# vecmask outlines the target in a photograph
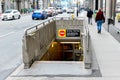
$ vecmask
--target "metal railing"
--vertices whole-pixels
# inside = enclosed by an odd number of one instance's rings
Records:
[[[35,31],[41,27],[45,25],[50,23],[51,22],[55,20],[54,16],[53,18],[51,18],[45,21],[41,22],[41,23],[29,28],[25,30],[25,35],[28,35],[29,31],[32,32],[30,31]]]
[[[55,17],[48,19],[45,21],[41,22],[41,23],[29,28],[25,30],[25,35],[28,35],[29,31],[32,32],[30,31],[34,31],[45,25],[50,23],[51,22],[55,20],[72,20],[72,18],[70,17]]]

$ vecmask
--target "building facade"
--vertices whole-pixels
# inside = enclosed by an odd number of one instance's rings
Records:
[[[0,0],[0,13],[1,13],[8,9],[18,9],[20,11],[23,9],[30,9],[28,8],[39,9],[39,8],[46,9],[48,7],[52,6],[57,7],[61,7],[61,1],[63,0]],[[72,4],[70,1],[74,1],[75,0],[71,0],[69,1],[70,0],[68,0],[69,2],[69,4]]]
[[[44,8],[48,8],[46,7],[51,6],[51,0],[0,0],[0,13],[1,13],[8,9],[18,9],[20,11],[23,9],[27,9],[31,8],[35,9]],[[53,1],[54,1],[55,0],[53,0]]]

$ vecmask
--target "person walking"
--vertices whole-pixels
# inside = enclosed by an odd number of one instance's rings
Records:
[[[92,25],[92,18],[93,12],[90,8],[87,12],[88,21],[89,22],[87,23]]]
[[[79,12],[77,8],[77,18],[79,13]]]
[[[105,18],[103,14],[103,12],[100,8],[98,12],[97,12],[95,20],[97,24],[97,27],[98,33],[101,33],[102,24],[105,22]]]

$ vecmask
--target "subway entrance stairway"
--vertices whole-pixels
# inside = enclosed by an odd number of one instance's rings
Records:
[[[23,38],[27,39],[31,41],[24,41],[23,39],[23,43],[25,43],[25,45],[23,45],[23,51],[25,51],[23,54],[24,61],[23,59],[24,64],[23,64],[14,71],[7,79],[8,80],[120,80],[120,69],[119,71],[120,65],[120,57],[119,59],[120,53],[120,46],[119,42],[114,39],[108,32],[103,29],[101,34],[98,34],[96,30],[95,24],[93,25],[87,25],[85,24],[86,20],[85,17],[83,18],[78,18],[69,22],[69,20],[64,21],[62,20],[65,24],[62,23],[62,25],[60,23],[61,20],[56,22],[52,21],[54,22],[49,23],[49,25],[54,26],[50,23],[55,23],[54,25],[58,27],[53,28],[49,26],[45,27],[42,27],[39,32],[39,30],[35,30],[37,31],[33,33],[26,32],[26,37]],[[63,53],[61,58],[59,55],[59,60],[54,59],[56,58],[55,56],[53,60],[49,56],[51,51],[59,53]],[[74,34],[68,36],[73,36],[71,37],[66,37],[68,34],[67,35],[63,35],[64,31],[66,32],[67,30],[71,32],[71,31],[72,29]],[[61,51],[56,50],[56,51],[49,48],[54,48],[55,46],[55,49],[61,49]],[[63,55],[63,54],[71,52],[71,55]],[[38,35],[42,33],[47,33],[48,31],[48,34],[44,35]],[[72,28],[68,25],[67,21],[68,21],[70,25],[71,23]],[[61,36],[59,34],[61,31],[63,36]],[[48,29],[49,27],[49,30],[44,31],[42,30]],[[83,12],[83,16],[87,13]],[[75,25],[73,21],[75,21],[77,25]],[[62,44],[62,47],[57,46]],[[73,53],[77,53],[74,56]],[[48,55],[43,54],[41,53],[45,53]],[[77,49],[79,51],[74,51]],[[47,61],[51,59],[52,61]],[[80,32],[80,35],[77,34]],[[43,39],[44,40],[39,40],[39,39]],[[61,25],[60,27],[57,26]],[[28,46],[33,45],[30,47]],[[74,29],[76,33],[75,34]],[[35,42],[35,44],[32,43]],[[39,45],[36,44],[40,43],[39,44]],[[72,46],[72,47],[69,46],[73,45]],[[42,41],[44,42],[39,42]],[[28,51],[31,50],[33,51]]]
[[[75,42],[69,43],[71,42],[67,43],[69,42],[65,43],[67,42],[62,43],[56,42],[52,42],[52,44],[50,48],[48,50],[43,56],[40,60],[43,61],[83,61],[83,51],[79,49],[81,48],[80,42],[76,43]]]

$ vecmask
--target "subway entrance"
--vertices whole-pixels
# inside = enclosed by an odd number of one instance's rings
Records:
[[[83,50],[82,46],[80,42],[52,42],[52,43],[49,48],[48,50],[43,56],[40,60],[43,61],[83,61]]]
[[[34,27],[30,28],[25,31],[25,34],[23,38],[23,58],[24,66],[26,69],[31,67],[31,66],[35,61],[46,62],[62,62],[60,63],[66,62],[72,64],[69,62],[75,62],[75,63],[79,62],[82,63],[83,67],[86,69],[90,69],[91,67],[92,60],[91,59],[90,42],[89,38],[90,39],[88,27],[85,25],[84,20],[83,18],[71,19],[66,18],[61,20],[58,19],[54,20],[54,18],[45,22]]]

